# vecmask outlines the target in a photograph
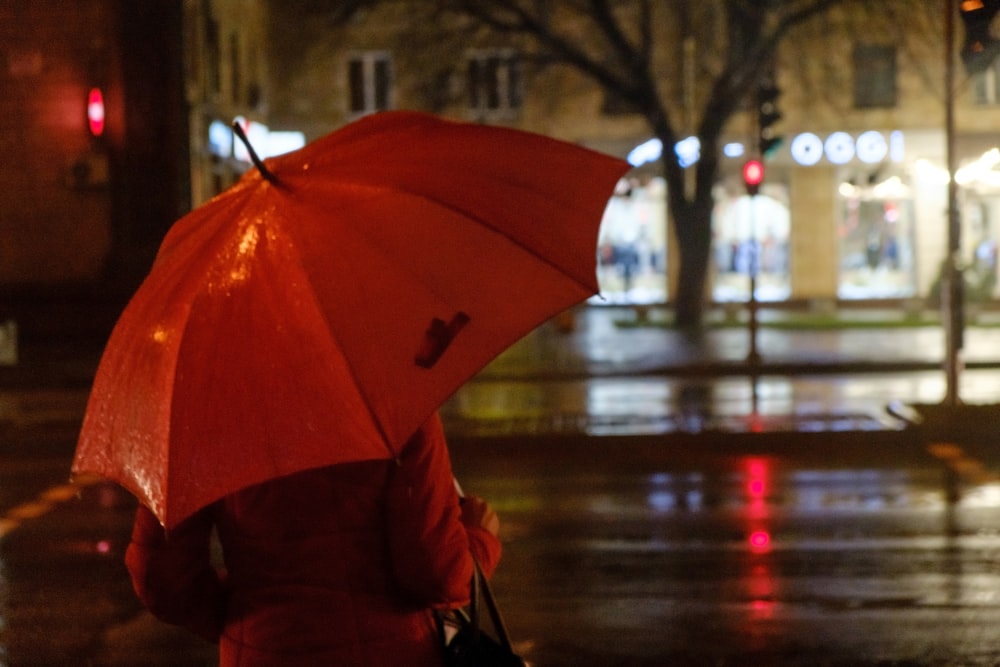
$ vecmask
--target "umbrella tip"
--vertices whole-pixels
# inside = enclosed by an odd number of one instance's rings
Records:
[[[278,181],[274,174],[267,168],[254,149],[249,140],[242,126],[238,121],[234,121],[232,125],[234,132],[242,142],[246,148],[253,164],[258,170],[263,178],[274,185],[278,185]]]

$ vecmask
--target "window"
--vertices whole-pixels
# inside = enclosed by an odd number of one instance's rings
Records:
[[[504,115],[517,111],[522,105],[522,90],[520,64],[517,54],[507,50],[475,52],[468,58],[469,107],[471,111],[477,114],[494,115]]]
[[[229,44],[231,87],[230,92],[230,96],[233,103],[239,105],[241,101],[242,87],[242,68],[241,47],[239,35],[234,33],[230,37],[230,46]]]
[[[853,58],[854,70],[854,108],[887,108],[896,106],[896,53],[894,47],[878,45],[857,45],[854,50]]]
[[[221,52],[219,23],[212,16],[208,1],[202,9],[204,37],[205,63],[207,93],[210,98],[220,95],[221,90]]]
[[[1000,104],[1000,63],[994,61],[989,68],[982,72],[972,76],[973,94],[974,103],[977,105],[996,105]]]
[[[364,52],[353,55],[350,59],[348,67],[350,95],[350,113],[355,114],[364,114],[391,108],[392,72],[391,56],[385,52]]]

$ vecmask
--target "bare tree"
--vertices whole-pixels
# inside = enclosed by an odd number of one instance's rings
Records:
[[[779,47],[791,31],[811,24],[811,29],[822,31],[816,20],[844,5],[882,19],[882,26],[895,36],[903,24],[912,30],[914,17],[927,19],[930,4],[925,0],[721,0],[706,2],[702,0],[438,0],[419,4],[432,14],[441,30],[484,30],[524,46],[526,58],[539,66],[567,66],[584,75],[620,107],[643,118],[653,136],[665,147],[674,147],[679,140],[693,134],[699,140],[700,154],[697,164],[685,168],[675,150],[663,149],[659,163],[667,185],[667,209],[678,247],[679,266],[673,299],[676,325],[696,330],[701,326],[705,308],[712,235],[713,188],[720,176],[721,143],[727,124],[745,107],[759,87],[773,77]],[[363,8],[392,0],[300,0],[323,8],[342,19]],[[690,52],[689,45],[697,45],[697,53]],[[844,39],[842,32],[829,38]]]
[[[700,142],[700,157],[690,176],[673,150],[662,150],[660,162],[667,185],[668,208],[678,245],[680,262],[674,300],[676,325],[696,329],[702,322],[711,246],[712,191],[719,175],[720,142],[726,124],[765,77],[771,76],[777,47],[790,30],[846,0],[731,0],[714,4],[694,0],[445,0],[448,7],[500,32],[515,33],[530,39],[549,57],[572,66],[645,119],[653,135],[666,147],[672,147],[691,130]],[[685,105],[690,111],[691,96],[678,95],[677,72],[664,72],[655,41],[663,38],[662,26],[673,26],[671,36],[681,44],[696,37],[703,45],[707,34],[714,36],[710,54],[699,53],[697,79],[708,84],[697,98],[693,117],[685,119]]]

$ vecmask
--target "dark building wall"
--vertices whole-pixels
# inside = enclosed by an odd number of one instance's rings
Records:
[[[114,239],[114,259],[126,280],[144,275],[164,235],[171,224],[187,210],[189,200],[189,166],[187,112],[184,100],[182,25],[181,3],[174,0],[117,0],[117,43],[123,104],[123,134],[121,146],[113,153],[115,177],[112,187],[112,204]]]
[[[96,170],[103,166],[86,127],[86,97],[90,86],[108,83],[111,73],[106,66],[111,47],[108,27],[111,22],[106,3],[95,0],[32,2],[14,0],[0,3],[0,47],[2,54],[0,109],[0,174],[0,284],[35,283],[88,280],[99,277],[110,249],[110,199],[107,187],[92,184],[100,175],[81,176],[85,164]]]
[[[47,302],[80,299],[122,301],[146,271],[165,231],[186,207],[186,127],[181,76],[181,2],[167,0],[0,0],[0,247],[0,320],[10,317],[26,321],[21,331],[30,336],[34,321],[42,328],[59,328],[58,316],[35,312]],[[86,112],[87,92],[98,85],[106,96],[106,133],[98,139],[89,135]]]

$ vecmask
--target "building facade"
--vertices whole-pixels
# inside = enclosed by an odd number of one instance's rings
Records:
[[[716,302],[748,298],[749,273],[756,265],[758,299],[779,301],[923,298],[934,293],[947,242],[944,21],[939,10],[924,2],[924,15],[900,32],[890,16],[881,24],[849,11],[827,13],[791,33],[778,52],[776,70],[783,141],[766,159],[767,175],[759,197],[747,198],[739,176],[754,136],[752,112],[736,114],[726,127],[726,145],[716,197],[711,296]],[[609,301],[660,302],[670,300],[674,246],[666,219],[666,187],[650,158],[657,153],[642,118],[615,108],[601,89],[575,70],[538,61],[538,49],[507,34],[461,29],[434,14],[434,3],[391,3],[344,18],[309,10],[310,2],[269,4],[270,90],[268,121],[275,128],[301,131],[308,140],[373,111],[397,108],[421,109],[462,119],[516,126],[631,158],[639,165],[610,204],[600,242],[602,292]],[[971,294],[992,299],[996,288],[996,248],[1000,233],[992,162],[997,159],[998,69],[970,78],[956,57],[956,149],[963,218],[962,253]],[[713,57],[710,35],[682,38],[667,21],[658,22],[664,90],[677,96],[680,118],[698,103],[699,89],[712,83],[687,74],[699,71],[698,58]],[[675,149],[698,151],[682,142]]]
[[[260,153],[266,153],[268,105],[268,47],[265,33],[266,15],[264,3],[253,0],[185,0],[183,7],[184,42],[183,65],[189,136],[191,199],[192,206],[203,202],[234,184],[250,164],[248,154],[234,138],[231,123],[239,121]]]
[[[436,15],[436,3],[396,1],[343,16],[334,3],[311,0],[147,0],[90,0],[72,3],[51,1],[0,4],[4,89],[4,205],[0,213],[0,286],[91,284],[141,277],[168,226],[181,213],[231,185],[249,165],[227,128],[239,117],[261,153],[281,152],[379,109],[419,109],[467,120],[520,127],[630,158],[638,165],[609,204],[599,244],[601,286],[607,301],[669,302],[677,253],[666,218],[666,186],[658,173],[648,127],[576,70],[556,64],[528,42]],[[747,198],[739,176],[754,136],[753,113],[739,113],[729,120],[716,194],[711,296],[716,301],[747,299],[751,268],[758,267],[758,298],[773,300],[922,298],[933,295],[947,244],[946,157],[943,22],[935,3],[910,3],[927,7],[926,16],[909,16],[905,31],[888,21],[880,25],[846,12],[825,14],[793,32],[781,45],[775,65],[782,143],[766,159],[767,174],[759,197]],[[1000,69],[969,76],[956,57],[955,148],[962,218],[961,255],[971,296],[994,299],[1000,219],[999,151]],[[693,128],[699,100],[712,80],[700,73],[718,54],[711,27],[684,37],[674,23],[655,22],[663,94],[675,101],[677,127]],[[96,135],[88,124],[88,95],[96,88],[104,98],[104,128]],[[697,158],[697,148],[685,139],[675,149]]]
[[[181,14],[173,0],[145,0],[140,3],[123,0],[19,0],[0,3],[0,132],[4,159],[0,163],[0,322],[18,322],[23,340],[39,336],[88,333],[103,335],[121,304],[147,269],[165,230],[187,205],[185,116],[181,100],[180,39]]]

